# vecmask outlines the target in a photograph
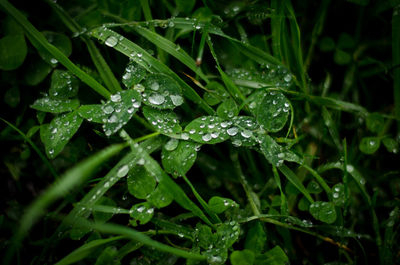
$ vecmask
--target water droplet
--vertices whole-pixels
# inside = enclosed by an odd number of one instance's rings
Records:
[[[177,147],[179,143],[179,140],[173,138],[169,140],[164,146],[166,150],[171,151],[175,150]]]
[[[154,94],[149,97],[149,102],[152,104],[156,105],[160,105],[164,103],[165,101],[165,97],[163,95],[159,94]]]
[[[117,175],[120,179],[121,178],[125,176],[126,176],[129,171],[129,167],[128,165],[124,165],[118,170]]]
[[[52,133],[54,134],[57,133],[58,129],[57,128],[53,128],[51,132]]]
[[[190,139],[189,138],[189,134],[185,133],[182,133],[181,135],[181,139],[186,140]]]
[[[52,64],[57,64],[58,62],[58,60],[54,58],[51,58],[50,61]]]
[[[209,133],[206,134],[202,136],[202,140],[206,142],[210,141],[212,137],[211,134],[207,134]]]
[[[339,193],[333,193],[333,198],[337,198],[335,199],[339,198]]]
[[[227,134],[231,136],[235,136],[238,132],[238,128],[236,127],[231,127],[233,128],[229,128],[227,131]]]
[[[286,82],[290,82],[292,80],[292,76],[289,74],[288,74],[284,77],[284,81]]]
[[[351,173],[352,172],[354,171],[354,167],[351,165],[347,165],[346,168],[347,172]]]
[[[143,166],[145,163],[145,159],[144,158],[140,158],[137,162],[137,165],[139,165]]]
[[[170,97],[172,101],[173,105],[178,106],[182,105],[184,100],[183,101],[183,97],[179,95],[170,95]]]
[[[151,89],[155,91],[157,91],[159,88],[159,84],[156,82],[155,82],[151,84]]]
[[[252,132],[248,130],[243,130],[241,133],[241,135],[245,138],[250,138],[252,136]]]
[[[112,94],[110,98],[112,102],[116,102],[115,103],[120,101],[121,99],[121,95],[119,94],[114,94],[113,96]]]
[[[118,39],[114,36],[110,36],[105,40],[105,44],[110,47],[114,47],[118,42]]]
[[[103,110],[105,114],[111,114],[114,110],[114,108],[110,105],[106,105],[108,106],[105,106]]]

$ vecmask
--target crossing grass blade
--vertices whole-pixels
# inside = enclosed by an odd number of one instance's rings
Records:
[[[48,188],[30,205],[21,220],[20,226],[17,232],[13,237],[12,244],[7,252],[5,259],[5,264],[10,264],[12,257],[27,233],[36,222],[45,212],[46,208],[58,199],[66,195],[69,191],[80,183],[82,183],[99,168],[101,164],[102,164],[113,156],[117,154],[127,146],[119,143],[118,145],[113,145],[103,150],[81,162],[73,168],[69,170]]]
[[[56,60],[62,64],[82,81],[103,97],[107,98],[111,95],[109,91],[95,80],[94,78],[87,74],[66,57],[61,51],[51,44],[46,39],[41,32],[40,32],[28,21],[24,15],[6,0],[0,0],[0,6],[2,6],[8,14],[14,18],[24,29],[28,37],[32,43],[36,47],[38,45],[43,48],[51,54]]]
[[[1,120],[22,136],[24,140],[30,144],[32,148],[38,155],[43,162],[49,169],[50,172],[54,177],[56,180],[59,177],[57,173],[52,165],[46,157],[40,150],[32,141],[30,138],[29,139],[25,133],[24,133],[11,123],[1,118],[0,119]]]
[[[107,28],[103,27],[99,27],[90,31],[89,34],[94,37],[104,42],[111,36],[115,37],[119,41],[113,48],[130,58],[134,60],[146,69],[151,72],[159,72],[164,73],[169,75],[177,81],[182,88],[184,93],[185,97],[197,104],[205,111],[209,114],[213,114],[214,110],[198,95],[196,91],[185,82],[174,72],[167,66],[152,56],[145,50],[136,44],[129,40],[125,38],[121,35]]]
[[[313,203],[314,201],[310,194],[293,171],[285,165],[281,165],[283,166],[278,167],[279,171],[298,189],[307,199],[310,203]]]
[[[93,41],[87,38],[85,35],[81,34],[83,30],[77,22],[59,5],[55,2],[50,0],[45,1],[51,6],[53,10],[73,34],[79,34],[81,38],[85,43],[86,45],[92,60],[100,76],[104,83],[109,89],[112,93],[115,93],[122,90],[122,89],[118,81],[112,72],[109,66],[100,52]]]

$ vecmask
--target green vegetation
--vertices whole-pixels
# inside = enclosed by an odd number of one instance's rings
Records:
[[[279,0],[234,1],[190,0],[141,0],[35,1],[28,7],[25,1],[0,0],[0,64],[2,103],[1,125],[2,167],[0,227],[0,249],[4,264],[234,264],[400,264],[399,228],[400,184],[399,150],[400,133],[400,0],[299,1]]]

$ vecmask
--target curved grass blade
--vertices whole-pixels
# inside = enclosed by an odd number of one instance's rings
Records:
[[[103,41],[111,47],[137,62],[140,65],[146,69],[151,72],[160,72],[169,75],[177,81],[182,88],[185,96],[186,97],[198,105],[209,114],[213,114],[214,110],[198,95],[196,91],[185,82],[174,72],[167,66],[152,56],[145,50],[131,41],[125,38],[121,35],[107,28],[103,27],[99,27],[90,31],[89,34],[94,37],[101,41]]]
[[[55,182],[43,192],[43,194],[36,199],[29,207],[23,216],[21,220],[20,226],[17,232],[13,237],[11,246],[7,252],[5,259],[5,264],[10,264],[12,257],[27,233],[34,224],[44,213],[47,207],[55,201],[65,195],[74,187],[81,183],[96,171],[97,168],[111,157],[117,154],[127,146],[125,145],[119,144],[117,145],[113,145],[84,160],[68,171],[57,181]]]
[[[284,174],[287,179],[306,197],[310,203],[313,203],[314,201],[313,199],[307,190],[304,186],[300,181],[298,177],[296,176],[294,172],[285,165],[281,165],[281,166],[277,168],[280,170],[282,174]]]
[[[35,144],[20,130],[12,124],[9,122],[1,118],[0,119],[17,132],[24,138],[24,140],[28,142],[38,155],[40,158],[49,169],[51,174],[53,175],[56,180],[59,177],[57,173],[51,164],[45,156]]]
[[[105,233],[119,234],[137,241],[161,251],[173,254],[174,255],[189,259],[200,260],[204,260],[207,258],[202,255],[195,253],[172,247],[161,243],[152,239],[143,233],[120,225],[110,224],[102,224],[92,223],[88,225],[89,227],[99,231]]]
[[[27,19],[24,15],[11,4],[6,0],[0,0],[0,6],[2,6],[8,14],[12,16],[24,29],[27,35],[34,46],[39,45],[50,53],[56,60],[62,64],[75,75],[95,91],[107,99],[111,95],[109,91],[88,74],[83,71],[71,61],[58,49],[47,41],[43,34],[36,29]]]
[[[96,248],[111,242],[120,240],[125,238],[125,236],[116,236],[111,238],[94,240],[87,243],[86,243],[73,251],[55,264],[56,265],[65,265],[72,264],[84,259],[85,258],[93,252]]]
[[[199,67],[197,67],[196,63],[185,51],[175,44],[162,36],[145,28],[140,26],[134,26],[133,29],[139,34],[151,42],[158,47],[162,49],[177,59],[185,65],[199,76],[207,83],[209,82],[207,77],[203,73]]]

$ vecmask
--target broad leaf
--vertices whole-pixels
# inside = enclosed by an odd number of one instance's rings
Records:
[[[233,251],[230,256],[230,260],[232,265],[253,265],[255,260],[255,255],[253,251],[245,249],[246,250],[238,251]]]
[[[271,132],[277,132],[281,130],[284,126],[287,121],[289,115],[290,105],[288,100],[282,93],[278,92],[268,92],[264,97],[260,103],[257,110],[257,121],[266,131]]]
[[[102,108],[104,114],[106,118],[103,127],[104,133],[109,136],[115,133],[123,127],[132,117],[134,113],[138,110],[141,105],[141,96],[137,91],[133,90],[125,90],[110,96],[110,100],[105,103]]]
[[[149,122],[155,129],[156,130],[163,134],[170,135],[179,134],[182,130],[181,126],[179,125],[179,121],[177,116],[174,112],[167,110],[160,110],[152,108],[153,107],[144,106],[143,109],[143,114],[145,117]]]
[[[228,124],[227,131],[228,134],[231,138],[233,145],[238,146],[255,146],[258,142],[258,133],[259,127],[257,123],[253,117],[247,116],[237,116],[229,121],[223,122],[221,126]]]
[[[106,117],[105,113],[103,111],[103,106],[99,104],[94,104],[90,105],[84,105],[80,106],[78,110],[78,114],[83,118],[89,121],[89,122],[102,123],[104,122],[104,120]]]
[[[24,61],[27,54],[27,47],[24,36],[23,34],[19,34],[15,35],[8,35],[0,39],[0,70],[12,70],[16,69],[21,66]]]
[[[78,99],[68,99],[64,100],[58,99],[54,99],[47,97],[36,100],[31,106],[32,108],[40,111],[54,113],[61,113],[70,111],[74,110],[78,108],[80,103]]]
[[[56,70],[52,73],[51,80],[51,84],[49,92],[50,97],[56,99],[67,99],[73,97],[77,95],[78,91],[79,82],[77,78],[70,73],[70,72],[62,70]]]
[[[262,151],[264,155],[270,163],[278,167],[282,165],[285,160],[288,161],[295,162],[299,164],[302,164],[302,159],[298,156],[289,150],[282,146],[281,146],[275,142],[273,138],[268,135],[264,135],[264,136],[260,145]]]
[[[148,172],[144,167],[139,165],[139,166],[134,167],[130,170],[128,174],[127,181],[128,191],[134,196],[139,199],[144,199],[155,190],[156,185],[156,181],[154,177],[150,174]]]
[[[170,141],[176,141],[177,143],[174,149],[170,148],[166,145],[165,145],[162,151],[162,164],[166,172],[171,174],[175,176],[179,176],[184,175],[188,172],[193,165],[197,157],[197,152],[196,150],[197,144],[192,142],[186,141],[179,141],[175,139],[171,139]]]
[[[263,251],[267,241],[267,236],[263,227],[262,223],[258,221],[255,222],[248,225],[251,225],[247,233],[244,247],[247,249],[251,250],[255,253],[260,253]]]
[[[345,186],[341,183],[337,183],[339,184],[334,185],[332,189],[333,193],[332,194],[332,201],[335,206],[343,206],[347,200],[348,198],[346,197]]]
[[[218,214],[222,213],[228,209],[232,207],[238,207],[238,204],[234,201],[230,199],[226,198],[224,198],[217,196],[215,196],[211,198],[208,203],[209,209],[213,212]]]
[[[167,206],[173,201],[174,197],[173,195],[166,185],[161,184],[160,182],[159,184],[155,190],[147,197],[148,202],[149,202],[154,206],[157,208],[162,208]]]
[[[380,145],[380,138],[376,137],[365,137],[361,139],[359,146],[360,151],[366,154],[372,154],[376,152],[379,149]]]
[[[181,94],[181,89],[178,83],[172,78],[167,75],[163,74],[152,74],[147,76],[142,85],[145,87],[145,92],[142,94],[143,98],[143,103],[150,106],[160,109],[172,109],[183,104],[184,100]]]
[[[271,265],[278,265],[287,264],[289,263],[289,259],[286,254],[282,249],[280,246],[275,246],[274,248],[261,255],[256,256],[255,265],[262,265],[266,264]]]
[[[53,119],[50,124],[45,124],[41,126],[40,133],[41,139],[45,147],[46,153],[49,158],[54,158],[62,151],[64,147],[69,141],[79,128],[83,120],[76,111],[58,116]]]
[[[312,216],[316,219],[329,224],[333,223],[335,221],[337,217],[335,208],[333,204],[329,202],[326,202],[318,201],[313,203],[312,203],[309,210]]]
[[[222,142],[229,138],[228,129],[224,122],[221,118],[214,116],[205,116],[196,119],[189,123],[185,128],[185,132],[189,133],[189,138],[197,142],[211,144]]]
[[[143,202],[145,203],[140,203],[133,206],[132,207],[130,211],[130,215],[133,219],[134,220],[130,222],[131,224],[136,225],[137,220],[141,225],[148,223],[150,221],[154,214],[154,208],[147,202]]]
[[[129,89],[133,88],[133,86],[138,84],[145,78],[146,72],[147,74],[146,69],[141,66],[135,62],[134,61],[130,61],[128,65],[126,66],[124,74],[122,76],[122,83]]]
[[[235,99],[229,98],[221,103],[218,107],[217,110],[217,115],[221,118],[226,120],[231,119],[235,116],[237,116],[239,112],[238,106],[237,105],[234,100]]]

